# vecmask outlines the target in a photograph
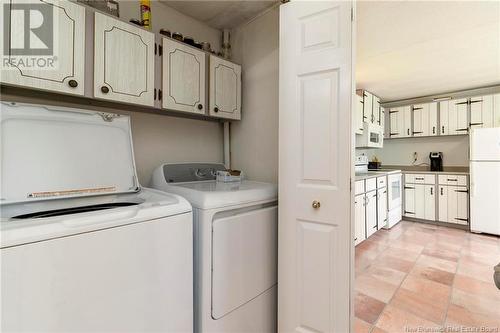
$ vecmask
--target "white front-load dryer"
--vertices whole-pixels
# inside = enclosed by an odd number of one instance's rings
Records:
[[[151,187],[179,195],[187,199],[193,207],[194,227],[194,284],[195,332],[276,332],[277,323],[277,185],[259,182],[245,181],[230,183],[216,182],[215,177],[216,170],[224,170],[224,165],[205,163],[190,163],[188,164],[165,164],[157,168],[153,174]]]

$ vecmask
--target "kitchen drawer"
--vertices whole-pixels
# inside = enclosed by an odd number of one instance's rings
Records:
[[[448,185],[463,186],[467,186],[467,176],[465,175],[439,175],[438,180],[439,181],[439,185]]]
[[[387,181],[387,177],[383,176],[381,177],[377,177],[377,187],[378,189],[386,187]]]
[[[434,174],[405,174],[405,183],[420,184],[435,184],[436,180],[436,178]]]
[[[357,195],[361,194],[365,192],[365,182],[364,180],[360,180],[355,182],[355,195]]]
[[[377,189],[377,178],[370,178],[365,180],[365,191],[368,192],[372,191]]]

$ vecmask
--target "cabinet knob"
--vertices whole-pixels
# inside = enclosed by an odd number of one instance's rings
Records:
[[[101,88],[101,92],[105,94],[109,92],[109,88],[106,86],[102,86]]]
[[[68,83],[68,85],[73,88],[76,88],[78,86],[78,82],[77,81],[72,79],[73,80],[69,80]]]
[[[218,112],[219,111],[218,107],[214,107],[214,112]]]
[[[315,209],[321,208],[320,207],[321,205],[319,201],[314,200],[312,203],[312,207]]]
[[[198,104],[197,107],[200,111],[201,110],[203,109],[203,105],[202,104]]]

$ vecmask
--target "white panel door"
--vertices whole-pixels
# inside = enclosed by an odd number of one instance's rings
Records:
[[[450,101],[452,107],[449,109],[449,113],[450,133],[448,134],[467,134],[469,125],[468,116],[468,99],[457,99],[459,100]]]
[[[389,137],[394,138],[402,137],[403,135],[404,122],[402,110],[401,108],[391,108],[389,111],[389,128],[390,126],[389,133]]]
[[[412,132],[413,136],[424,136],[425,134],[425,129],[424,131],[425,125],[425,111],[426,113],[426,110],[428,115],[428,110],[426,106],[426,104],[421,104],[417,105],[413,105],[413,130]]]
[[[377,216],[377,191],[373,191],[371,192],[366,194],[366,198],[367,202],[366,207],[366,236],[369,237],[378,230],[377,227],[378,227]]]
[[[487,95],[489,96],[474,97],[470,99],[470,128],[485,128],[494,127],[494,109],[493,111],[494,105],[493,95]]]
[[[351,1],[291,1],[280,6],[280,78],[279,133],[280,150],[279,189],[279,264],[278,283],[280,289],[278,301],[278,332],[349,332],[352,317],[350,297],[352,289],[353,269],[353,229],[354,217],[351,213],[351,206],[354,200],[351,191],[353,141],[351,118],[354,89],[352,68],[353,64]]]
[[[364,194],[355,196],[354,205],[355,229],[355,233],[354,238],[355,245],[359,244],[366,239],[366,233],[365,212],[366,200]]]
[[[424,190],[424,197],[425,205],[424,203],[425,210],[423,219],[434,221],[436,218],[436,209],[435,211],[436,202],[435,185],[424,185],[425,189]]]
[[[210,63],[209,106],[209,114],[217,117],[237,120],[241,119],[241,66],[210,54]]]
[[[415,188],[414,193],[415,210],[413,211],[415,212],[414,217],[422,219],[426,218],[425,217],[425,205],[426,201],[425,194],[425,185],[410,185]]]
[[[162,86],[163,88],[162,107],[171,110],[201,114],[205,114],[206,108],[206,54],[202,51],[187,45],[168,38],[163,38],[162,75]]]
[[[154,34],[143,29],[103,14],[95,13],[94,38],[94,97],[102,99],[149,106],[154,106]]]
[[[470,162],[471,179],[470,192],[470,219],[471,231],[476,232],[483,232],[493,234],[500,235],[500,209],[498,201],[500,197],[500,162]]]
[[[415,187],[414,185],[405,185],[404,192],[404,216],[415,217],[416,211],[415,202],[416,198]]]
[[[363,107],[364,103],[363,101],[363,97],[356,94],[356,101],[355,116],[354,129],[356,134],[363,134]]]
[[[442,222],[448,222],[448,187],[446,186],[439,186],[438,209],[438,220]]]
[[[5,84],[70,94],[84,95],[84,55],[85,33],[85,8],[70,1],[46,0],[31,1],[13,0],[9,2],[1,1],[3,11],[10,11],[10,15],[6,12],[2,17],[8,19],[1,24],[10,29],[10,35],[5,36],[4,59],[9,62],[10,66],[2,66],[0,81]],[[25,21],[28,13],[39,13],[43,11],[54,15],[52,20],[47,19],[47,23],[54,23],[53,28],[54,33],[40,38],[32,32],[25,31],[25,24],[37,24]],[[40,51],[32,51],[25,43],[36,48]],[[34,66],[31,62],[34,56],[37,60]],[[25,52],[34,52],[36,56],[29,54],[25,56]],[[34,12],[26,11],[30,8],[34,8]],[[39,56],[40,52],[45,54]]]
[[[377,191],[377,230],[379,230],[385,226],[387,222],[387,188],[382,188]]]

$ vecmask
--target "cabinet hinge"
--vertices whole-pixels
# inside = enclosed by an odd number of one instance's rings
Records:
[[[159,45],[159,56],[162,56],[163,52],[163,49],[161,45]]]
[[[355,8],[351,7],[351,21],[354,21],[354,9]]]
[[[158,100],[160,100],[161,102],[162,98],[162,91],[160,88],[158,91]]]
[[[157,91],[155,87],[154,89],[154,100],[156,100],[157,95]]]
[[[154,46],[154,54],[157,55],[157,43],[155,43]]]

